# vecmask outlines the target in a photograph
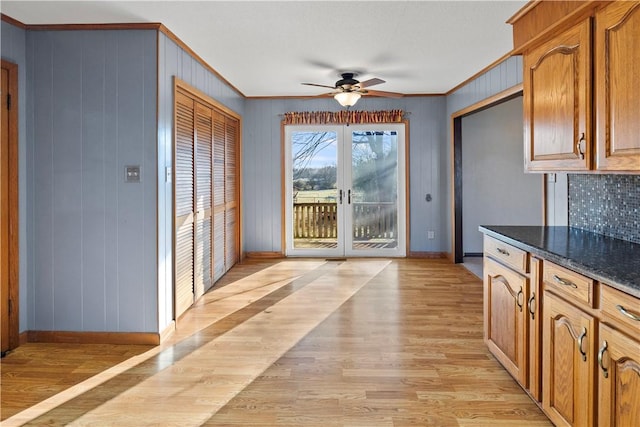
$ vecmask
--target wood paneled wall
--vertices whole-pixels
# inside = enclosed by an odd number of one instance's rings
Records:
[[[44,330],[135,332],[158,332],[157,314],[156,191],[157,187],[156,140],[156,32],[152,30],[127,30],[119,31],[27,31],[27,125],[29,130],[27,154],[29,220],[30,236],[29,315],[28,330]],[[139,165],[141,169],[140,183],[125,183],[125,165]]]
[[[19,312],[19,332],[27,331],[28,315],[27,297],[28,281],[31,274],[31,266],[28,262],[31,253],[27,243],[33,239],[28,237],[31,229],[26,226],[32,217],[32,213],[27,205],[28,189],[32,182],[27,173],[29,159],[27,153],[26,98],[27,91],[26,86],[26,31],[23,29],[0,20],[0,52],[2,59],[6,60],[18,65],[18,122],[19,190],[19,275],[20,293]]]
[[[280,252],[283,244],[281,237],[282,194],[281,185],[282,155],[280,122],[285,111],[337,111],[340,107],[334,99],[312,99],[249,99],[245,108],[243,143],[243,198],[244,208],[243,221],[244,251],[249,252]],[[448,214],[441,205],[446,195],[445,176],[442,168],[446,161],[444,149],[446,121],[444,96],[396,98],[392,99],[363,97],[356,106],[358,110],[379,110],[402,109],[409,113],[409,163],[411,252],[440,252],[446,243],[446,235],[437,231],[444,229],[444,215]],[[430,241],[426,238],[428,229],[436,230],[436,238]],[[431,202],[426,202],[425,197],[428,192],[433,198]]]

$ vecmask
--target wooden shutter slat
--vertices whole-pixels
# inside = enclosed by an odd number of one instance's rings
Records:
[[[203,295],[205,290],[211,286],[212,275],[211,268],[211,218],[204,218],[196,222],[196,254],[195,289],[194,288],[195,298],[198,298]]]
[[[212,176],[212,159],[213,127],[212,113],[211,109],[205,107],[197,104],[197,118],[196,122],[197,138],[197,157],[196,161],[197,175],[197,210],[209,209],[211,207],[212,189],[211,174]]]
[[[176,237],[175,259],[176,265],[175,275],[176,281],[175,301],[176,317],[181,314],[193,304],[193,222],[187,224],[183,224],[181,228],[177,230]]]
[[[226,130],[225,139],[225,202],[236,201],[236,175],[237,151],[238,121],[230,118],[226,118],[225,125]]]
[[[225,126],[225,118],[222,114],[214,113],[213,148],[213,170],[214,206],[224,205],[225,191],[225,135],[226,131]]]
[[[175,215],[174,222],[176,228],[174,261],[175,267],[175,304],[176,317],[183,313],[194,303],[194,292],[193,284],[194,276],[194,226],[193,222],[194,178],[194,101],[182,94],[177,93],[175,109],[176,113],[175,127],[174,190]]]
[[[181,94],[176,94],[176,130],[175,157],[174,161],[175,167],[175,186],[176,190],[175,201],[175,216],[181,216],[186,215],[193,212],[193,165],[194,147],[193,143],[194,137],[194,104],[192,100]]]
[[[225,210],[225,268],[227,271],[237,262],[236,235],[236,208]]]
[[[226,272],[225,267],[225,215],[224,210],[218,212],[214,212],[214,221],[213,242],[214,252],[213,256],[214,268],[214,280],[218,279]]]

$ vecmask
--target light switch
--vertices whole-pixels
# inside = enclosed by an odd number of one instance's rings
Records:
[[[138,165],[132,165],[128,166],[125,166],[125,182],[130,183],[139,183],[140,181],[140,166]]]

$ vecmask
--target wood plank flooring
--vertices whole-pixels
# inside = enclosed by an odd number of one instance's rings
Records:
[[[178,322],[178,330],[166,343],[134,356],[34,405],[36,385],[5,382],[12,354],[2,361],[2,409],[16,399],[5,401],[5,393],[21,393],[30,407],[4,420],[2,425],[191,426],[531,426],[552,426],[547,418],[489,353],[482,340],[482,282],[466,269],[443,260],[353,260],[341,262],[310,260],[251,261],[235,267]],[[87,364],[110,366],[112,354],[128,354],[120,345],[99,354],[87,353]],[[61,346],[39,370],[48,373],[56,358],[65,361],[65,349]]]

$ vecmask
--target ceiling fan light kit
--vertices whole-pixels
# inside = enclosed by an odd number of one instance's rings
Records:
[[[364,88],[384,83],[385,81],[378,78],[374,78],[361,82],[355,79],[356,73],[341,73],[341,79],[336,82],[334,86],[311,83],[301,83],[306,85],[329,88],[338,91],[320,95],[318,96],[324,96],[331,95],[342,106],[347,108],[355,105],[362,95],[372,95],[376,96],[398,98],[404,95],[400,93],[381,91],[371,91]]]
[[[356,102],[361,98],[361,94],[357,92],[339,92],[334,95],[334,99],[343,107],[350,107],[356,104]]]

